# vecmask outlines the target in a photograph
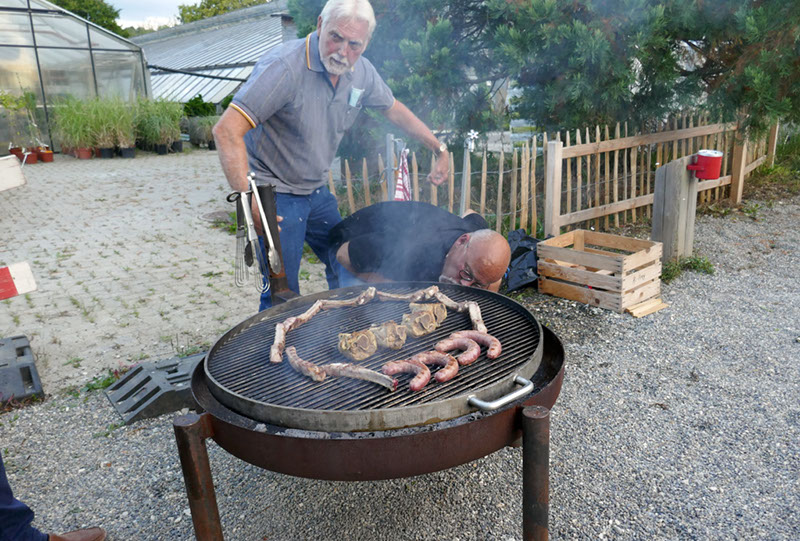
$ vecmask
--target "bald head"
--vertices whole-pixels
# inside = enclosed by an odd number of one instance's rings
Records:
[[[501,280],[509,264],[511,252],[507,241],[503,236],[489,229],[485,229],[461,235],[455,242],[448,253],[442,271],[440,281],[485,288]]]
[[[472,233],[469,240],[467,254],[467,262],[476,279],[483,284],[491,284],[501,279],[507,270],[510,260],[511,253],[508,241],[500,234],[487,228]]]

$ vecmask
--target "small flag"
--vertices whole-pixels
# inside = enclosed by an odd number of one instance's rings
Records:
[[[0,300],[6,299],[36,290],[36,284],[28,262],[21,262],[12,264],[6,267],[0,267]]]
[[[410,184],[407,159],[409,151],[406,147],[401,153],[399,161],[396,182],[396,187],[394,197],[394,201],[411,201]]]

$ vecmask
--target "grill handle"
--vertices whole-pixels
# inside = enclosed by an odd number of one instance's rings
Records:
[[[515,374],[514,383],[524,386],[510,393],[491,402],[487,402],[477,398],[473,395],[468,396],[468,402],[470,406],[477,408],[485,412],[491,412],[503,407],[530,393],[534,388],[533,382]]]

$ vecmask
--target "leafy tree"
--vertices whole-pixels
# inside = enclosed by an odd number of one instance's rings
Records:
[[[115,33],[123,37],[128,37],[128,34],[117,24],[116,20],[119,16],[119,10],[102,0],[51,0],[57,5],[89,21]]]
[[[262,4],[268,3],[272,0],[202,0],[198,5],[178,5],[180,23],[187,23],[219,15],[240,9]]]
[[[760,131],[779,117],[800,118],[800,101],[791,97],[799,95],[800,63],[800,3],[781,0],[721,0],[711,3],[698,0],[623,0],[618,2],[579,0],[573,2],[487,0],[494,37],[489,46],[497,52],[499,62],[506,66],[522,91],[514,103],[516,113],[554,129],[633,119],[643,122],[686,107],[702,107],[728,119],[740,118],[754,130]]]

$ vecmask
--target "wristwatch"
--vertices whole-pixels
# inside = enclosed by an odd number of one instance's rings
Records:
[[[438,148],[436,154],[437,157],[442,153],[448,150],[447,146],[445,143],[441,143]]]

